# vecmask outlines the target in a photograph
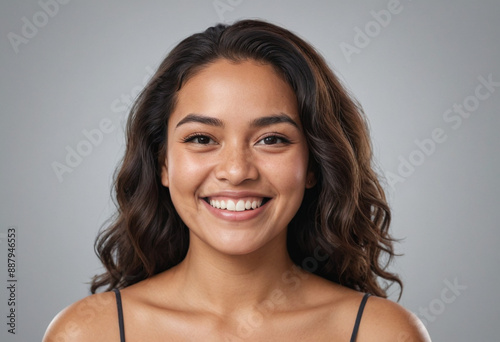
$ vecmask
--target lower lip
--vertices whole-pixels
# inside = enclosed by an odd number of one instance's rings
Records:
[[[209,211],[215,216],[222,219],[229,221],[243,221],[250,220],[256,217],[264,210],[267,204],[270,200],[263,205],[258,208],[250,210],[240,211],[233,211],[218,209],[212,206],[204,200],[200,199]]]

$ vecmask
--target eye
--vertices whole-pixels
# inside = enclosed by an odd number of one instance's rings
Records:
[[[215,144],[215,141],[211,138],[208,136],[200,134],[195,134],[190,136],[189,136],[183,140],[186,143],[191,143],[203,145]]]
[[[289,140],[281,136],[275,135],[271,135],[266,137],[265,137],[258,142],[258,144],[265,145],[285,144],[289,144],[290,142]]]

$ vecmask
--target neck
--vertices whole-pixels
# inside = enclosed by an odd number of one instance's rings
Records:
[[[175,277],[187,302],[194,306],[221,314],[232,312],[247,307],[252,307],[264,302],[275,292],[283,287],[283,275],[293,269],[293,263],[289,257],[286,247],[286,235],[277,237],[267,245],[254,252],[243,255],[228,255],[213,250],[199,241],[192,241],[187,255],[183,262],[176,267]]]

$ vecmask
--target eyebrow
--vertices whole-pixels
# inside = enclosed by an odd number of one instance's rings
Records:
[[[272,115],[259,118],[256,119],[251,122],[251,125],[255,127],[263,127],[275,124],[282,123],[287,123],[299,128],[298,124],[291,118],[287,115],[283,113],[280,114]]]
[[[251,121],[250,125],[253,127],[263,127],[281,123],[287,123],[299,128],[298,124],[294,120],[284,113],[279,113],[281,114],[272,115],[258,118]],[[194,122],[212,126],[220,127],[224,127],[223,121],[217,118],[207,116],[198,114],[190,113],[185,117],[177,123],[176,128],[182,125],[187,123]]]
[[[176,128],[184,124],[191,122],[201,123],[207,125],[219,127],[223,127],[225,125],[224,124],[220,119],[206,116],[197,114],[190,113],[192,114],[189,114],[180,121],[177,123]]]

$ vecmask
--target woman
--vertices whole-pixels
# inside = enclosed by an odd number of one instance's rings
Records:
[[[401,285],[400,279],[387,271],[379,259],[384,254],[390,259],[394,254],[388,230],[390,214],[382,189],[371,166],[371,149],[363,112],[349,96],[323,60],[310,45],[285,29],[260,21],[244,20],[230,26],[218,25],[185,39],[168,55],[134,105],[127,129],[127,149],[115,186],[119,209],[113,224],[101,233],[96,243],[96,249],[107,271],[93,279],[91,290],[93,295],[73,304],[58,315],[48,328],[44,341],[407,341],[430,341],[420,321],[401,307],[387,300],[385,290],[377,281],[378,277]],[[104,286],[113,291],[95,294],[97,289]]]

